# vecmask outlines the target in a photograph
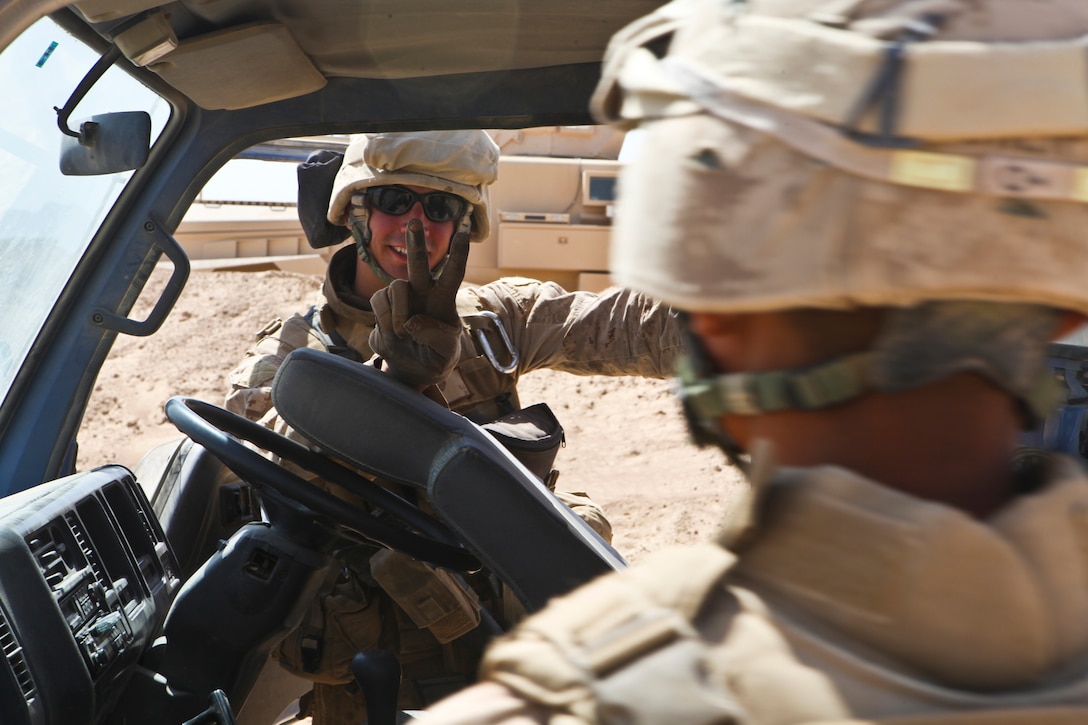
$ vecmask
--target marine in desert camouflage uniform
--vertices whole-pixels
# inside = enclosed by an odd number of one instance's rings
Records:
[[[1083,261],[1088,255],[1088,6],[1077,0],[676,0],[620,32],[611,44],[594,107],[601,118],[646,132],[642,154],[622,174],[612,257],[616,280],[682,309],[690,341],[681,392],[698,440],[715,443],[748,472],[752,493],[724,525],[719,542],[667,552],[560,598],[487,650],[481,683],[433,707],[420,723],[532,723],[715,724],[872,723],[966,725],[1088,723],[1088,477],[1074,459],[1017,448],[1018,436],[1050,411],[1055,391],[1044,364],[1047,344],[1083,323],[1088,307]]]
[[[498,148],[484,131],[361,134],[353,137],[326,196],[328,227],[319,234],[338,243],[352,233],[357,244],[339,250],[331,259],[323,289],[325,305],[267,326],[231,376],[226,408],[292,436],[271,405],[271,383],[286,354],[301,347],[329,350],[363,362],[379,354],[388,372],[481,425],[520,408],[516,384],[521,375],[543,367],[583,375],[671,376],[682,347],[675,315],[665,306],[642,295],[615,287],[602,293],[568,292],[555,283],[509,277],[483,286],[460,286],[470,243],[488,237],[488,186],[497,175]],[[505,597],[467,605],[468,613],[451,612],[443,623],[424,627],[386,597],[369,570],[378,566],[370,551],[355,552],[349,574],[331,583],[301,629],[286,639],[275,656],[293,673],[317,681],[311,711],[316,724],[356,723],[364,717],[364,703],[354,690],[347,664],[359,649],[381,647],[398,653],[405,675],[400,704],[415,708],[472,679],[480,649],[479,608],[495,610],[499,621],[515,619],[521,611]],[[458,602],[464,593],[443,574],[387,552],[379,552],[381,569],[427,580],[441,598],[448,588]],[[559,491],[555,494],[609,541],[612,529],[602,510],[585,493]],[[450,199],[420,200],[431,191],[448,193],[468,203],[462,217],[436,222],[425,203],[450,203]],[[412,190],[403,213],[390,215],[371,203],[373,190],[390,187]],[[313,168],[300,168],[300,184]]]

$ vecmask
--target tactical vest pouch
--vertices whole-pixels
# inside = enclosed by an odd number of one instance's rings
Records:
[[[447,643],[474,629],[481,621],[479,600],[475,593],[457,577],[448,572],[418,561],[400,553],[382,549],[370,558],[371,576],[419,628],[429,630],[440,643]]]
[[[707,647],[691,623],[736,560],[733,555],[712,544],[657,551],[638,567],[605,576],[550,602],[547,607],[520,623],[511,633],[493,642],[485,653],[479,679],[500,682],[529,703],[565,714],[578,723],[642,725],[725,725],[750,723],[717,679],[707,676],[705,653]]]
[[[340,571],[335,571],[329,584],[321,590],[304,616],[302,623],[284,639],[271,655],[286,670],[304,679],[327,684],[344,684],[355,681],[350,669],[351,660],[360,650],[377,648],[382,630],[382,620],[378,601],[371,597],[353,574],[342,575]]]
[[[549,480],[557,453],[565,442],[565,434],[562,426],[546,403],[538,403],[503,416],[481,426],[497,440],[534,474],[543,481]]]

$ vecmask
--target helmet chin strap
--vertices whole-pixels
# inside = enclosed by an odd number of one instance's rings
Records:
[[[806,368],[755,372],[719,373],[700,341],[690,330],[685,315],[681,319],[686,354],[678,363],[678,391],[693,439],[699,445],[718,445],[733,464],[747,473],[747,462],[740,457],[749,453],[723,429],[720,420],[725,414],[750,415],[788,410],[817,410],[841,404],[860,397],[873,388],[870,373],[874,353],[864,352],[845,356]]]
[[[748,454],[739,443],[723,427],[719,419],[710,419],[702,418],[696,414],[688,399],[681,396],[682,409],[691,439],[698,447],[705,447],[716,446],[723,452],[730,464],[738,469],[747,477],[749,473],[749,458]]]
[[[353,204],[349,215],[351,232],[354,240],[357,254],[360,259],[368,265],[371,270],[383,285],[387,286],[396,279],[380,267],[370,252],[369,246],[371,241],[372,234],[369,228],[369,209],[362,203],[356,205],[353,198]]]
[[[1046,418],[1054,406],[1057,387],[1038,354],[1055,324],[1056,312],[1046,307],[962,301],[937,301],[889,311],[870,349],[843,355],[804,368],[720,374],[695,335],[684,325],[688,358],[680,372],[680,394],[689,416],[704,428],[725,415],[750,415],[783,411],[815,411],[845,404],[871,392],[893,393],[914,389],[961,372],[978,373],[1016,399],[1025,429],[1030,429]]]
[[[738,462],[738,456],[746,451],[723,430],[719,420],[725,415],[750,415],[788,410],[817,410],[845,403],[860,397],[871,389],[869,370],[873,355],[869,352],[850,355],[807,368],[759,372],[718,374],[696,339],[688,342],[688,354],[678,362],[679,395],[695,442],[702,445],[715,444],[722,448],[733,464],[746,471],[746,466]]]
[[[714,368],[700,341],[690,330],[686,315],[680,312],[680,326],[686,354],[679,359],[677,365],[677,388],[689,434],[693,442],[700,447],[715,446],[722,450],[729,462],[747,477],[749,473],[749,457],[739,442],[723,428],[719,416],[707,415],[694,403],[695,399],[689,392],[693,385],[697,385],[714,375]]]

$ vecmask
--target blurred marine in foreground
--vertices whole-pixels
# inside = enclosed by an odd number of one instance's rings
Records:
[[[751,495],[721,530],[720,544],[663,552],[633,570],[606,577],[554,603],[488,650],[481,683],[435,706],[425,723],[943,723],[1088,723],[1088,480],[1079,465],[1059,455],[1016,455],[1017,435],[1047,413],[1054,396],[1043,365],[1046,344],[1081,323],[1088,308],[1084,263],[1088,250],[1088,5],[1079,0],[677,1],[625,28],[612,42],[594,102],[599,118],[646,132],[645,147],[622,177],[612,260],[617,281],[684,310],[690,345],[680,387],[696,438],[719,445],[749,472]]]

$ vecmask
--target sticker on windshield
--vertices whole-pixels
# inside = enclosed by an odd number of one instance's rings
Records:
[[[36,63],[36,67],[39,68],[43,67],[58,45],[58,41],[52,41]]]

